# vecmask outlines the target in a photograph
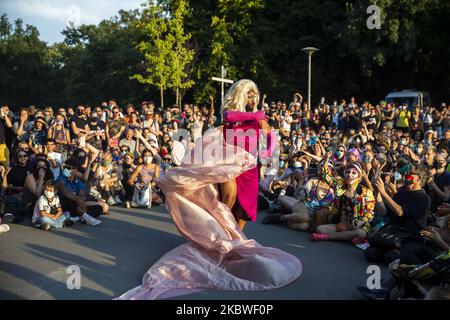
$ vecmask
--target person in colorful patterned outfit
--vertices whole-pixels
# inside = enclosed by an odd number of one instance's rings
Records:
[[[315,241],[324,240],[346,241],[350,240],[355,241],[361,238],[365,238],[371,230],[371,222],[374,216],[375,198],[372,190],[360,184],[363,174],[362,166],[357,162],[351,162],[346,165],[345,170],[344,179],[325,173],[325,177],[330,185],[334,186],[337,199],[334,205],[333,209],[335,224],[328,224],[317,226],[317,232],[311,234],[311,239]],[[328,166],[322,166],[323,170],[329,170]]]

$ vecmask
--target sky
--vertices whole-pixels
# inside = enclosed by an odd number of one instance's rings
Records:
[[[33,25],[37,27],[40,33],[40,38],[50,44],[63,41],[64,37],[61,33],[71,21],[76,25],[85,24],[96,24],[117,14],[120,9],[128,10],[141,8],[141,4],[146,0],[0,0],[0,15],[7,14],[10,23],[20,17],[25,24]]]

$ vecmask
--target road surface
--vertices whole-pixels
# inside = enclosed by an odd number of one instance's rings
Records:
[[[24,224],[10,224],[11,231],[0,235],[0,299],[112,299],[139,285],[143,275],[158,258],[173,248],[185,242],[171,221],[165,207],[155,207],[151,209],[129,209],[113,207],[109,216],[101,216],[103,222],[98,228],[79,224],[72,227],[46,232],[31,227],[31,220],[26,220]],[[251,292],[238,292],[207,290],[178,298],[181,299],[281,299],[285,300],[300,299],[362,299],[355,289],[357,285],[366,283],[368,276],[366,272],[369,264],[365,262],[362,250],[345,243],[327,242],[311,242],[307,233],[298,232],[279,225],[262,225],[261,220],[267,214],[259,213],[257,222],[248,224],[245,230],[247,236],[256,240],[264,246],[276,247],[297,256],[303,263],[303,273],[296,281],[285,287],[275,290]],[[67,285],[68,275],[67,268],[72,265],[80,266],[81,273],[81,289],[68,290]],[[386,269],[382,267],[382,275],[386,277]]]

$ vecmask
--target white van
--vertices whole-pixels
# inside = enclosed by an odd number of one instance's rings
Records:
[[[404,104],[408,105],[408,110],[412,111],[415,105],[419,104],[422,108],[423,107],[429,106],[431,102],[429,93],[420,91],[412,90],[403,90],[389,93],[386,97],[386,103],[390,103],[396,106],[402,105]]]

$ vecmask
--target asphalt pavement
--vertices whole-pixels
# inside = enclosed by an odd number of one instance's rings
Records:
[[[100,217],[103,222],[98,228],[77,224],[71,227],[47,232],[31,227],[31,221],[27,220],[22,224],[10,224],[11,231],[0,235],[0,299],[66,299],[110,300],[117,297],[140,284],[143,275],[156,260],[171,249],[186,242],[176,229],[165,207],[161,206],[150,209],[129,209],[114,207],[109,215]],[[357,285],[366,283],[368,277],[367,268],[369,264],[365,261],[362,251],[350,244],[327,241],[323,242],[311,242],[307,233],[295,231],[279,225],[262,225],[261,220],[267,213],[259,212],[257,222],[247,224],[245,232],[248,237],[256,240],[264,246],[276,247],[298,257],[303,265],[303,273],[296,281],[280,289],[246,292],[207,290],[176,298],[185,300],[232,299],[280,299],[284,300],[311,299],[362,299],[356,290]],[[81,289],[68,289],[67,282],[72,273],[68,266],[79,266],[81,274]],[[386,268],[381,267],[383,277],[387,275]]]

